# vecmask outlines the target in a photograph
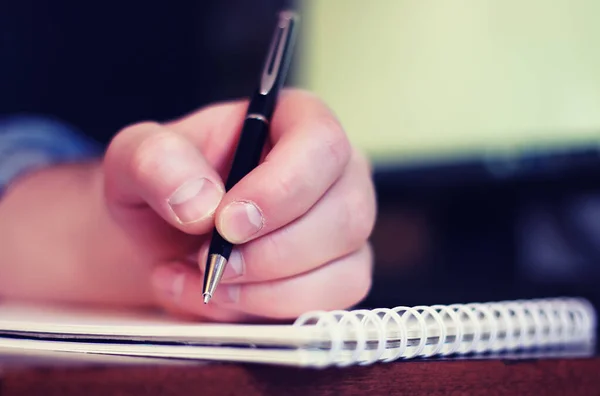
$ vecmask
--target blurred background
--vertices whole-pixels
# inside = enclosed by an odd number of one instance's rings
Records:
[[[278,9],[294,6],[302,16],[301,30],[289,84],[309,89],[321,95],[336,113],[354,143],[373,159],[380,212],[373,237],[376,259],[373,289],[364,306],[391,306],[573,295],[588,297],[600,307],[600,23],[600,3],[594,0],[462,1],[357,0],[253,1],[104,1],[100,3],[65,0],[0,1],[0,118],[32,116],[59,121],[104,146],[121,127],[142,120],[170,120],[211,102],[246,96],[254,89]]]
[[[598,303],[600,280],[600,71],[600,26],[594,18],[600,14],[600,3],[592,1],[449,1],[445,2],[394,0],[365,3],[358,0],[302,1],[305,26],[303,55],[299,58],[299,84],[317,92],[334,109],[354,142],[368,152],[375,164],[380,210],[374,239],[377,261],[375,287],[366,305],[375,306],[399,302],[410,304],[526,298],[561,295],[584,295]]]

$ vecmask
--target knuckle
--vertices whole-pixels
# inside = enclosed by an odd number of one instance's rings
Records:
[[[352,148],[344,130],[337,120],[330,116],[325,116],[319,121],[324,137],[323,135],[324,144],[321,146],[325,151],[323,158],[330,158],[336,168],[344,168],[351,158]]]
[[[311,91],[304,88],[298,87],[285,87],[281,93],[281,97],[282,101],[289,101],[287,100],[296,101],[305,101],[316,102],[321,104],[321,101],[315,93]]]
[[[295,199],[302,196],[306,191],[310,191],[311,185],[306,174],[300,172],[279,172],[276,183],[271,184],[275,189],[273,197],[281,198],[285,198],[286,202],[289,202],[288,210],[296,210],[298,209],[293,207],[296,205],[300,206],[304,203],[302,199]]]
[[[296,195],[296,191],[298,191],[300,187],[301,179],[298,175],[290,172],[282,172],[278,178],[277,187],[282,196],[292,196]]]
[[[160,160],[163,156],[163,152],[170,150],[174,142],[174,137],[170,132],[158,129],[156,133],[149,135],[139,142],[139,143],[132,151],[130,159],[130,170],[135,178],[140,179],[144,179],[156,173],[157,170],[160,165]]]
[[[131,148],[138,136],[149,129],[154,129],[158,128],[158,124],[151,122],[143,122],[128,126],[122,129],[113,137],[108,146],[106,151],[105,160],[111,160],[123,155],[129,155]]]
[[[352,150],[351,145],[343,127],[333,112],[320,98],[310,91],[299,88],[291,88],[286,91],[285,97],[290,107],[298,107],[300,101],[311,109],[309,112],[311,120],[311,124],[315,129],[319,138],[319,145],[325,152],[319,151],[320,158],[329,158],[333,160],[336,165],[343,167],[350,159]]]
[[[152,130],[162,129],[162,127],[159,123],[151,121],[144,121],[140,122],[126,126],[120,131],[118,135],[125,136],[135,135],[146,132]]]
[[[130,125],[125,127],[119,131],[112,140],[110,145],[119,147],[128,145],[129,143],[137,138],[137,136],[149,130],[153,130],[161,128],[158,123],[147,121],[149,122],[142,122]]]
[[[105,176],[104,181],[106,194],[112,196],[118,190],[117,181],[122,175],[124,171],[129,178],[130,167],[129,168],[132,155],[138,140],[141,135],[150,128],[154,129],[158,128],[158,124],[150,122],[144,122],[132,125],[124,128],[112,138],[105,152],[102,162],[102,166]]]
[[[324,100],[317,94],[313,91],[299,87],[288,87],[282,90],[281,97],[282,107],[288,106],[293,107],[298,107],[299,105],[307,107],[314,114],[325,114],[330,118],[334,113]]]
[[[350,290],[348,297],[347,305],[354,305],[365,299],[371,290],[372,286],[372,279],[373,257],[371,246],[366,244],[358,251],[356,259],[356,264],[350,269],[349,278],[346,280]]]
[[[375,222],[375,217],[374,200],[371,193],[362,189],[358,189],[352,193],[348,195],[344,202],[345,230],[349,250],[354,249],[364,244],[369,238],[373,230]]]

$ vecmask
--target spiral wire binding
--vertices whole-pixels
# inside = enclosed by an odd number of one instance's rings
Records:
[[[552,299],[524,300],[461,304],[386,308],[370,310],[345,310],[308,312],[298,318],[293,325],[298,327],[311,326],[324,332],[328,342],[316,344],[313,349],[327,352],[327,359],[313,359],[310,365],[322,367],[333,365],[341,367],[355,364],[368,365],[378,362],[390,362],[401,359],[453,356],[473,354],[487,354],[530,351],[579,347],[590,349],[595,346],[596,316],[594,308],[587,300],[576,298],[558,298]]]

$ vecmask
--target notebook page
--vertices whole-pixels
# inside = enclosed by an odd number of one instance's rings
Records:
[[[57,338],[99,338],[113,340],[128,340],[214,344],[219,343],[300,346],[322,338],[322,332],[316,329],[295,327],[291,325],[205,323],[182,321],[160,313],[105,310],[49,305],[37,305],[21,303],[0,303],[0,334],[26,335],[32,337]]]
[[[327,353],[323,351],[310,351],[299,349],[271,349],[199,346],[195,345],[163,345],[159,344],[147,345],[138,345],[103,343],[73,342],[63,341],[45,341],[30,339],[7,340],[0,337],[0,352],[13,350],[22,352],[27,351],[34,353],[57,354],[61,353],[73,355],[76,360],[84,356],[102,356],[152,358],[172,360],[177,359],[182,360],[256,363],[295,366],[318,366],[327,364]]]
[[[312,344],[327,343],[330,339],[329,332],[310,327],[297,327],[289,325],[259,325],[200,323],[181,321],[157,312],[146,312],[91,309],[82,307],[17,303],[0,303],[0,333],[42,338],[90,338],[129,341],[179,342],[211,344],[244,344],[294,346],[298,347]],[[408,322],[406,336],[411,340],[420,338],[422,331],[416,323]],[[391,343],[399,341],[397,327],[391,322],[386,330],[386,339]],[[429,317],[427,321],[428,336],[434,338],[439,336],[439,330]],[[367,325],[365,335],[368,341],[377,341],[380,335]],[[344,330],[344,337],[348,342],[357,341],[357,336],[351,327]],[[452,323],[448,323],[448,334],[452,334]]]
[[[38,367],[50,365],[53,367],[74,367],[97,366],[98,364],[123,365],[133,365],[137,366],[148,365],[184,365],[192,363],[196,365],[204,365],[209,363],[204,361],[191,362],[188,360],[180,360],[149,357],[84,353],[74,353],[71,351],[64,351],[36,348],[24,348],[12,343],[5,347],[1,345],[5,342],[0,337],[0,366],[15,368],[23,367],[27,368],[35,366]]]

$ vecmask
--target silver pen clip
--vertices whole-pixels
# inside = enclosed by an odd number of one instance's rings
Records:
[[[284,52],[286,47],[286,43],[288,39],[292,40],[294,38],[290,36],[290,32],[297,17],[293,12],[288,11],[280,12],[279,20],[269,51],[266,64],[265,63],[261,79],[260,90],[260,94],[264,95],[268,94],[273,87],[278,76],[284,67],[288,67],[284,58]]]

